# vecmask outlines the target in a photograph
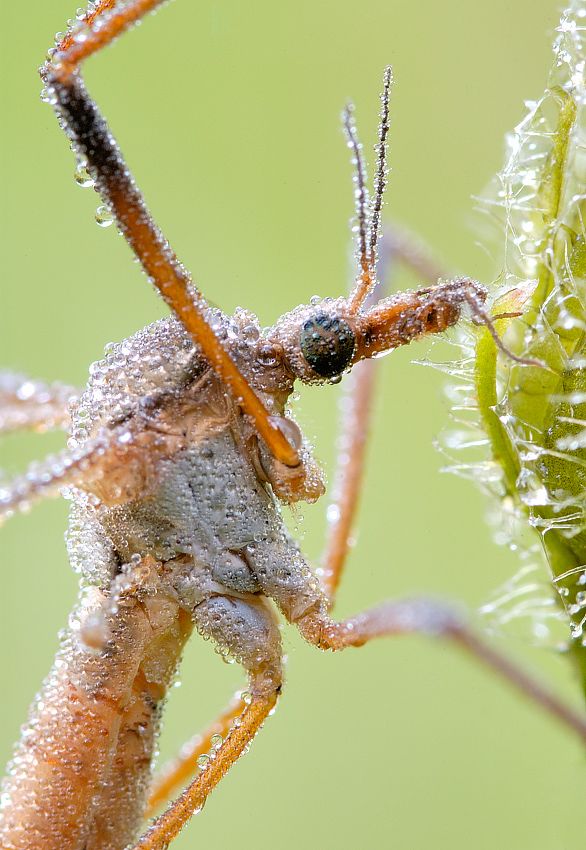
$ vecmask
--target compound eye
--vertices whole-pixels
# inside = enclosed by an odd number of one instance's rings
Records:
[[[304,323],[300,333],[300,347],[307,363],[316,374],[324,378],[332,378],[338,376],[351,364],[356,342],[354,333],[350,327],[343,319],[324,313],[318,313]]]

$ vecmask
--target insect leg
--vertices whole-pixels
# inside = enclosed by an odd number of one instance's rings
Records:
[[[99,0],[86,11],[81,20],[75,22],[74,26],[67,31],[54,50],[50,50],[51,58],[50,63],[58,64],[66,74],[74,73],[83,61],[102,49],[142,18],[162,4],[165,0],[133,0],[122,5],[115,0]]]
[[[586,716],[568,705],[537,679],[526,673],[520,665],[510,660],[478,635],[459,612],[446,603],[439,600],[419,598],[395,601],[391,600],[341,622],[336,621],[328,614],[329,601],[297,548],[285,537],[272,539],[268,548],[255,547],[254,552],[248,551],[249,557],[254,556],[253,566],[263,594],[273,600],[290,623],[296,626],[307,641],[318,648],[325,650],[340,650],[350,646],[360,646],[375,638],[414,634],[421,634],[435,639],[444,638],[459,647],[513,685],[518,691],[539,705],[586,742]]]
[[[48,458],[44,462],[32,464],[25,473],[6,484],[0,485],[0,524],[17,512],[27,510],[34,503],[43,498],[57,496],[63,487],[73,486],[92,491],[101,501],[121,503],[145,487],[160,452],[165,452],[164,438],[154,432],[144,430],[134,431],[122,426],[116,429],[104,431],[78,448],[64,451]]]
[[[67,429],[70,422],[68,405],[80,395],[79,391],[72,387],[56,382],[50,384],[30,379],[20,374],[1,371],[0,376],[0,434],[23,430],[31,430],[41,432],[59,428]]]
[[[340,650],[350,646],[361,646],[375,638],[395,636],[418,633],[434,638],[445,638],[506,680],[525,696],[554,716],[586,742],[586,716],[569,706],[546,686],[482,639],[465,621],[460,614],[448,605],[437,600],[422,598],[389,601],[342,622],[336,622],[323,612],[314,610],[303,615],[296,623],[301,633],[311,643],[322,650]]]
[[[229,732],[234,722],[242,713],[247,704],[238,693],[225,710],[203,733],[195,735],[181,749],[178,755],[162,768],[153,780],[145,813],[145,820],[153,817],[161,806],[170,799],[174,791],[185,784],[197,769],[198,765],[197,761],[199,757],[210,753],[214,745],[214,739],[218,736],[223,740]]]
[[[321,563],[320,580],[332,607],[351,544],[352,529],[358,505],[363,474],[372,402],[375,386],[376,360],[365,360],[355,366],[348,377],[341,405],[341,426],[337,446],[338,452],[336,472],[333,489],[333,498],[328,507],[327,514],[329,523],[325,547]]]
[[[81,62],[110,43],[113,39],[157,6],[162,0],[130,0],[123,5],[112,10],[105,4],[106,13],[88,22],[82,41],[68,35],[57,48],[56,52],[41,70],[49,98],[53,100],[57,111],[79,157],[86,165],[102,198],[114,214],[120,231],[141,263],[148,278],[200,348],[235,400],[254,421],[256,429],[274,456],[287,466],[294,467],[300,463],[297,452],[271,418],[263,404],[215,334],[207,318],[207,303],[151,217],[143,198],[103,117],[87,92],[78,71]]]
[[[135,846],[134,850],[164,850],[177,835],[193,814],[201,810],[208,796],[232,765],[246,749],[276,704],[282,686],[281,649],[277,620],[268,604],[261,597],[242,598],[215,596],[198,605],[194,612],[195,626],[201,634],[214,640],[222,652],[227,652],[244,666],[249,675],[250,702],[246,704],[240,716],[234,721],[221,745],[180,796],[151,826]]]
[[[352,528],[357,510],[364,469],[366,448],[374,394],[377,364],[375,360],[365,360],[355,365],[345,382],[344,393],[342,400],[337,465],[333,491],[333,499],[328,508],[329,525],[325,548],[321,561],[320,575],[322,584],[332,607],[351,544]],[[396,265],[406,266],[430,282],[442,277],[443,271],[437,263],[428,248],[416,237],[406,229],[386,228],[380,242],[378,267],[381,284],[370,293],[364,305],[367,310],[390,288],[388,280],[393,277]]]
[[[451,275],[438,261],[430,247],[423,238],[409,229],[397,224],[385,226],[380,242],[378,252],[378,273],[381,281],[388,280],[389,272],[392,276],[394,266],[399,264],[412,270],[419,279],[432,284],[441,279],[448,279]]]

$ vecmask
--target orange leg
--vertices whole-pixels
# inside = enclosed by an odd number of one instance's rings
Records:
[[[341,434],[338,447],[338,463],[333,500],[328,509],[330,519],[328,535],[320,573],[321,582],[332,606],[348,552],[353,520],[356,512],[363,472],[370,409],[374,388],[376,361],[364,361],[356,365],[346,380],[346,391],[343,401]],[[224,738],[234,719],[245,708],[242,700],[235,700],[203,734],[198,734],[185,744],[178,756],[165,766],[154,780],[145,816],[149,818],[196,771],[198,757],[207,754],[212,746],[212,737],[217,734]],[[408,231],[394,228],[384,232],[379,251],[379,269],[382,281],[387,279],[390,266],[396,261],[411,267],[430,282],[443,274],[426,247]],[[370,296],[367,306],[381,295],[378,290]]]
[[[254,421],[256,429],[274,456],[285,465],[293,467],[299,464],[298,453],[271,418],[263,404],[215,334],[207,318],[207,304],[153,220],[102,115],[87,93],[78,72],[81,62],[102,48],[160,4],[163,0],[131,0],[118,9],[107,0],[99,4],[95,14],[87,16],[85,26],[79,33],[69,33],[58,46],[50,61],[46,63],[41,72],[49,93],[78,154],[87,165],[101,196],[115,214],[118,226],[136,255],[149,279],[203,352],[236,401]]]
[[[193,781],[163,815],[155,821],[132,850],[165,850],[193,815],[201,810],[208,796],[234,763],[247,748],[278,701],[276,691],[266,695],[253,696],[236,723],[232,725],[227,737],[214,756],[198,774]]]
[[[350,547],[352,529],[358,505],[362,482],[373,398],[375,390],[376,360],[365,360],[355,365],[345,381],[345,389],[341,407],[341,416],[336,473],[333,488],[333,499],[328,508],[328,531],[319,574],[322,585],[332,608]],[[408,267],[431,283],[444,275],[443,271],[422,241],[405,229],[387,228],[380,242],[378,269],[380,280],[388,287],[387,280],[393,276],[395,262]],[[366,310],[382,296],[378,286],[368,297],[364,304]]]
[[[364,469],[365,456],[372,401],[374,393],[376,361],[366,360],[355,366],[347,379],[348,386],[342,399],[342,425],[338,442],[338,453],[336,473],[333,488],[333,500],[327,508],[328,530],[319,576],[331,608],[334,603],[336,593],[346,561],[350,546],[352,528],[358,506]]]
[[[384,270],[391,266],[391,275],[393,264],[398,263],[411,269],[420,279],[428,284],[434,284],[442,279],[446,280],[451,277],[450,273],[439,263],[425,241],[407,228],[394,224],[390,226],[386,226],[380,241],[378,266],[381,280],[385,280],[385,274]]]
[[[223,738],[192,782],[161,816],[157,818],[132,850],[165,850],[192,816],[201,810],[208,796],[233,764],[246,749],[276,704],[282,683],[280,635],[277,621],[271,607],[263,599],[256,596],[249,596],[245,598],[213,597],[195,607],[194,618],[196,627],[201,634],[210,638],[242,664],[249,674],[250,701],[239,700],[221,717],[217,728],[222,728]],[[181,769],[181,759],[170,782],[164,788],[165,796],[171,789]],[[195,745],[194,756],[201,752],[201,745]],[[157,803],[163,798],[157,793]]]
[[[390,601],[342,622],[335,622],[325,612],[313,611],[300,618],[296,624],[304,637],[311,643],[322,650],[340,650],[352,646],[361,646],[375,638],[421,633],[430,637],[441,637],[449,640],[513,685],[519,691],[558,719],[574,732],[586,743],[586,716],[564,703],[548,688],[481,639],[464,621],[460,615],[445,603],[431,599],[419,598],[410,600]]]
[[[376,362],[368,360],[357,365],[349,377],[349,391],[344,399],[338,465],[334,487],[334,500],[328,510],[330,522],[320,573],[321,582],[325,592],[325,604],[322,610],[315,610],[294,622],[309,642],[324,650],[340,650],[350,646],[360,646],[374,638],[416,633],[448,639],[512,684],[515,688],[555,717],[586,741],[586,717],[563,702],[552,691],[481,639],[460,616],[445,604],[434,600],[418,599],[385,603],[344,622],[336,622],[328,616],[327,609],[331,610],[350,546],[352,527],[358,503],[365,458],[365,447],[374,387]],[[406,231],[389,231],[382,237],[379,258],[386,267],[398,260],[432,279],[445,276],[425,248]]]
[[[20,430],[31,430],[40,432],[58,428],[67,429],[70,421],[68,408],[71,401],[79,397],[79,390],[57,382],[49,384],[39,381],[34,381],[19,374],[8,372],[0,372],[0,434]]]
[[[198,759],[218,749],[218,745],[226,738],[234,722],[245,710],[247,702],[237,695],[224,712],[201,734],[196,735],[185,744],[176,758],[162,768],[154,780],[150,792],[144,819],[152,818],[161,806],[169,800],[177,789],[184,786],[198,768]]]

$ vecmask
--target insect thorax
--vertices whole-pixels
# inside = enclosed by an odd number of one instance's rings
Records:
[[[220,592],[253,593],[261,591],[267,575],[289,573],[293,586],[307,570],[296,547],[287,534],[278,502],[263,472],[257,438],[179,323],[167,318],[144,329],[120,344],[107,347],[105,359],[91,366],[89,383],[73,414],[72,440],[82,444],[105,429],[119,434],[124,444],[124,458],[93,480],[89,491],[74,490],[68,546],[72,563],[92,585],[107,586],[126,565],[150,557],[163,564],[180,563],[175,590],[190,609],[207,596]],[[277,416],[284,415],[284,405],[293,385],[280,364],[257,363],[256,353],[261,335],[255,318],[241,310],[233,320],[214,310],[215,331],[229,344],[232,356],[255,377],[265,405]]]

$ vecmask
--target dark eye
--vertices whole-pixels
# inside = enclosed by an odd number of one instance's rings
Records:
[[[300,344],[301,350],[308,364],[317,375],[324,378],[332,378],[339,375],[348,367],[351,362],[355,346],[355,336],[349,325],[342,319],[323,313],[318,313],[303,324],[300,335]]]

